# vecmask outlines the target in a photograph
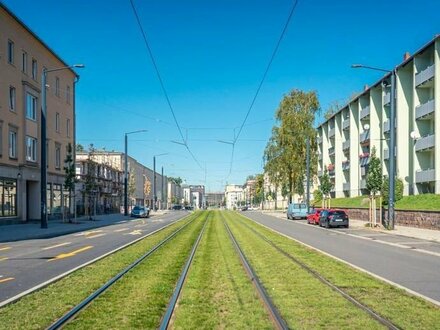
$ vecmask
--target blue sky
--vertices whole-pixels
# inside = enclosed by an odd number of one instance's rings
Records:
[[[263,151],[274,123],[273,115],[282,97],[292,89],[316,90],[324,113],[330,102],[346,100],[353,92],[360,91],[365,84],[371,84],[380,78],[380,73],[366,70],[354,70],[349,67],[353,62],[389,68],[401,62],[405,51],[413,53],[440,32],[440,0],[385,0],[353,1],[300,0],[283,41],[252,111],[236,145],[232,175],[230,171],[231,146],[216,141],[234,139],[234,129],[240,126],[258,86],[292,5],[289,0],[220,1],[134,0],[179,123],[188,139],[188,145],[201,165],[206,168],[206,184],[209,191],[220,190],[225,183],[243,183],[247,175],[261,172]],[[77,88],[77,141],[85,146],[93,142],[96,147],[122,151],[124,132],[148,128],[148,132],[129,136],[129,154],[151,168],[153,155],[169,153],[156,159],[158,167],[163,166],[166,174],[181,177],[191,184],[205,184],[205,171],[196,164],[183,146],[169,142],[180,138],[137,25],[129,0],[38,0],[1,0],[68,63],[84,63],[87,67],[79,71],[81,78]]]

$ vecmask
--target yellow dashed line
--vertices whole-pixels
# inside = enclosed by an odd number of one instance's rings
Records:
[[[59,255],[55,257],[48,260],[48,262],[51,261],[62,259],[75,256],[77,254],[81,252],[83,252],[92,248],[94,247],[92,246],[86,246],[84,247],[79,249],[68,253],[59,254]]]
[[[0,283],[2,283],[10,281],[16,279],[12,277],[10,277],[8,278],[0,279]]]
[[[8,259],[8,257],[0,257],[0,261],[3,261]]]
[[[0,247],[0,251],[5,251],[11,249],[11,247],[7,247],[9,246],[5,247]]]
[[[105,233],[101,233],[103,234],[89,235],[85,237],[88,239],[99,237],[106,235]]]
[[[128,230],[130,230],[130,228],[122,228],[120,229],[114,230],[114,232],[120,232]]]

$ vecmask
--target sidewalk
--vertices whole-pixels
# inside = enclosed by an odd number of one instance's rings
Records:
[[[9,242],[32,239],[36,239],[49,238],[68,234],[92,229],[116,224],[121,221],[134,220],[134,218],[117,213],[113,214],[98,215],[92,218],[95,220],[89,220],[87,216],[77,218],[76,223],[63,222],[62,220],[52,220],[48,222],[48,228],[44,229],[40,228],[40,223],[36,222],[10,225],[4,225],[0,226],[0,243]],[[168,213],[165,209],[164,211],[157,211],[149,215],[152,217]]]
[[[435,230],[418,228],[414,227],[400,226],[396,225],[394,230],[388,230],[382,227],[376,228],[371,228],[365,227],[366,221],[354,219],[350,219],[350,229],[363,229],[368,230],[374,232],[381,232],[389,234],[397,235],[433,241],[440,242],[440,230]],[[263,213],[283,219],[286,219],[286,212],[280,211],[260,211]]]

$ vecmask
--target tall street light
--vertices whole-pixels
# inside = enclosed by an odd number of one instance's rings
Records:
[[[394,152],[396,144],[395,137],[395,129],[396,107],[395,97],[396,85],[396,69],[390,70],[362,65],[363,64],[353,64],[351,68],[362,68],[385,72],[389,73],[391,81],[390,106],[390,146],[389,150],[391,150],[389,160],[389,189],[388,212],[388,225],[389,229],[394,229],[395,219],[394,209],[395,197],[395,159]]]
[[[146,132],[148,131],[144,129],[140,130],[138,130],[130,132],[125,133],[125,142],[124,169],[124,215],[128,217],[128,135],[137,133]]]
[[[156,157],[167,155],[169,154],[167,153],[161,153],[163,154],[154,155],[153,158],[153,210],[155,211],[157,210],[156,203],[157,202],[156,189],[157,184],[156,183]],[[163,176],[162,177],[162,182],[163,180]],[[161,174],[163,175],[163,173]]]
[[[41,194],[40,198],[41,204],[41,214],[40,212],[41,220],[41,228],[45,229],[48,228],[47,213],[47,155],[46,146],[47,136],[46,138],[47,130],[46,124],[47,106],[47,96],[46,92],[47,78],[47,74],[51,72],[59,71],[64,70],[75,68],[82,68],[86,67],[82,64],[73,64],[75,65],[62,67],[46,70],[48,69],[43,68],[41,82],[41,94],[42,98],[41,115],[41,158],[41,166],[40,170],[41,190],[40,188]]]

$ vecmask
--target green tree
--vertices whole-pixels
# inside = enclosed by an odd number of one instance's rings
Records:
[[[319,112],[319,102],[315,92],[304,92],[300,90],[294,89],[287,95],[285,95],[278,108],[275,115],[277,123],[272,130],[272,135],[266,147],[264,156],[265,162],[265,170],[268,174],[271,181],[276,187],[282,187],[288,198],[291,203],[293,194],[297,193],[302,194],[304,189],[304,181],[306,169],[306,140],[310,139],[311,173],[316,173],[317,156],[316,151],[317,147],[316,142],[316,132],[313,126],[316,114]]]
[[[396,177],[395,182],[395,201],[397,201],[403,198],[403,191],[404,185],[402,179]],[[383,201],[382,202],[383,205],[388,205],[389,193],[389,180],[387,176],[384,176],[382,190]]]
[[[323,199],[324,198],[328,198],[332,187],[332,185],[328,171],[327,167],[325,165],[324,170],[324,172],[321,178],[320,179],[320,184],[319,188],[322,194]]]
[[[372,152],[370,156],[370,160],[367,175],[366,182],[366,186],[367,190],[369,190],[371,195],[375,196],[379,192],[381,191],[383,185],[383,181],[382,170],[380,160],[376,155],[376,147],[372,147]]]
[[[168,181],[173,183],[177,185],[177,186],[181,186],[181,185],[183,181],[180,177],[168,177]]]
[[[263,202],[264,194],[264,175],[262,174],[257,174],[255,177],[256,182],[255,187],[255,194],[253,203],[256,204],[261,204],[259,203]]]
[[[89,216],[90,221],[92,218],[91,216],[92,212],[91,208],[93,204],[93,199],[97,192],[98,187],[97,174],[97,162],[95,161],[95,157],[96,149],[92,143],[89,146],[88,154],[86,162],[86,172],[84,178],[84,188],[83,192],[84,196],[84,200],[86,201],[86,211]]]
[[[134,170],[130,170],[129,174],[128,183],[128,189],[127,191],[129,200],[133,200],[135,198],[136,184],[135,174]]]
[[[321,190],[317,189],[315,191],[314,189],[313,196],[313,200],[315,206],[317,204],[315,203],[319,203],[321,202],[323,198]]]
[[[72,144],[68,142],[67,148],[67,152],[66,157],[64,161],[65,165],[64,167],[65,175],[64,187],[69,193],[69,201],[68,210],[69,210],[68,214],[69,222],[71,222],[71,212],[70,212],[72,204],[72,192],[74,191],[75,187],[75,183],[77,182],[76,178],[75,167],[75,163],[73,157],[73,151]],[[63,211],[63,215],[64,217],[64,213]]]
[[[79,152],[83,152],[85,150],[84,147],[80,144],[76,144],[76,151]]]

